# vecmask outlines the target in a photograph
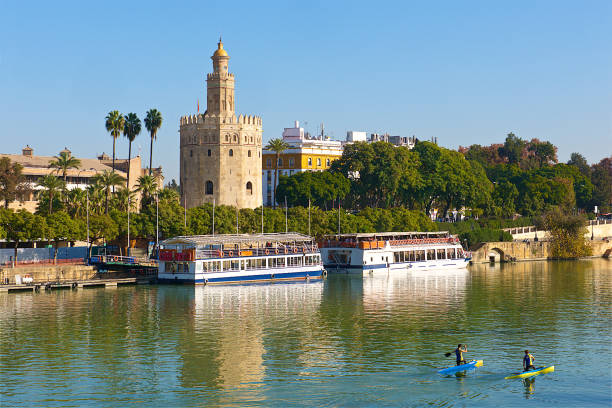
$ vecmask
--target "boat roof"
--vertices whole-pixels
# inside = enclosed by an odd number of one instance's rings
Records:
[[[254,234],[227,234],[205,235],[178,236],[164,240],[159,244],[166,245],[186,244],[189,245],[200,246],[222,244],[226,243],[230,244],[264,242],[308,242],[314,239],[308,235],[292,232],[287,233],[276,233]]]
[[[432,236],[449,235],[449,231],[442,231],[422,232],[415,231],[411,232],[388,232],[366,233],[357,233],[335,234],[325,235],[324,238],[334,238],[338,239],[343,238],[368,238],[379,237],[402,236]]]

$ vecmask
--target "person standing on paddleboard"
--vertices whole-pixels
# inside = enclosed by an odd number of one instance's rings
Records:
[[[463,353],[465,353],[469,350],[467,350],[467,345],[458,344],[458,346],[455,350],[454,352],[456,355],[456,360],[457,366],[464,364],[466,364],[466,362],[463,358]]]
[[[523,360],[523,367],[524,371],[527,371],[535,369],[535,367],[533,363],[535,359],[529,352],[528,350],[525,350],[525,354]]]

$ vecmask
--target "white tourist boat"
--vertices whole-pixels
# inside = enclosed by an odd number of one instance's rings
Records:
[[[235,234],[180,236],[160,242],[158,280],[164,282],[203,284],[238,283],[284,280],[320,279],[324,273],[319,250],[315,241],[311,237],[296,233],[284,233],[282,234]]]
[[[378,271],[406,270],[408,268],[415,270],[448,269],[465,268],[470,259],[463,249],[458,239],[445,231],[438,232],[395,232],[340,234],[325,236],[319,244],[324,266],[329,272],[372,273]]]

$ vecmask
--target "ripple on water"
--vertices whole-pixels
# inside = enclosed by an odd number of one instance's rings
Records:
[[[150,406],[441,406],[515,406],[527,401],[538,406],[610,406],[611,365],[612,271],[609,261],[594,261],[523,263],[500,267],[476,266],[467,271],[386,274],[367,276],[329,276],[326,281],[313,283],[215,287],[156,286],[30,294],[0,295],[0,406],[114,406],[132,403]],[[469,344],[468,356],[485,360],[485,366],[458,376],[438,376],[436,370],[453,364],[453,359],[442,356],[459,342]],[[521,369],[522,349],[531,349],[538,364],[556,364],[555,374],[537,376],[532,382],[502,379],[509,373]]]

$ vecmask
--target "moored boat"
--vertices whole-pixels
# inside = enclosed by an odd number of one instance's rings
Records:
[[[483,366],[483,360],[473,360],[471,361],[470,361],[465,364],[458,365],[445,368],[438,371],[439,374],[450,374],[476,368],[474,367],[478,367]]]
[[[203,284],[214,284],[256,282],[284,280],[320,279],[324,273],[318,246],[311,237],[296,233],[286,233],[284,234],[234,234],[183,236],[168,239],[160,243],[158,278],[160,282]]]
[[[547,373],[554,372],[554,366],[549,366],[547,367],[539,367],[532,370],[525,371],[521,373],[515,373],[512,375],[505,377],[505,379],[528,378],[526,377],[529,377]]]
[[[457,238],[446,231],[438,232],[396,232],[341,234],[325,236],[323,240],[319,241],[319,245],[325,268],[331,272],[344,272],[369,273],[380,271],[404,270],[410,268],[416,270],[465,268],[470,260]]]

